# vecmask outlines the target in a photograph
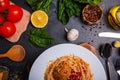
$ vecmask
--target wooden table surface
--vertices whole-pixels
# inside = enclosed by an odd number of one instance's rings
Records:
[[[6,58],[1,58],[0,61],[0,65],[5,66],[6,66],[10,69],[9,80],[28,80],[29,71],[28,66],[32,64],[37,57],[44,51],[50,47],[58,44],[65,43],[71,43],[78,44],[84,42],[88,42],[95,47],[97,51],[97,55],[99,56],[99,59],[105,68],[105,64],[104,59],[103,60],[100,56],[100,51],[99,53],[100,46],[106,43],[108,43],[112,44],[113,41],[118,40],[120,41],[120,39],[110,38],[102,38],[97,36],[98,33],[101,32],[105,31],[116,32],[120,33],[120,31],[116,31],[112,29],[108,23],[107,16],[109,9],[114,6],[118,4],[120,4],[120,0],[103,0],[103,2],[99,5],[102,7],[103,11],[103,17],[101,21],[96,25],[90,26],[87,25],[82,22],[80,17],[72,17],[67,25],[63,25],[60,21],[59,22],[56,16],[55,10],[57,6],[56,5],[56,1],[58,0],[54,0],[53,5],[52,3],[51,9],[48,15],[49,17],[49,21],[46,27],[47,32],[55,39],[55,43],[45,48],[39,48],[32,46],[31,45],[29,41],[28,35],[27,34],[33,27],[31,23],[29,23],[29,24],[26,31],[23,33],[18,42],[12,43],[1,37],[0,38],[0,53],[3,53],[7,51],[8,49],[14,45],[18,44],[23,46],[24,47],[26,51],[26,55],[25,59],[21,62],[14,62]],[[120,58],[120,49],[118,48],[114,48],[113,46],[112,50],[112,54],[110,58],[109,57],[110,67],[110,72],[111,80],[120,80],[117,73],[116,74],[115,65],[117,59]],[[65,26],[66,27],[70,29],[74,28],[78,30],[79,30],[79,37],[76,41],[72,42],[67,41],[65,35],[66,37],[66,33],[64,30]],[[31,13],[33,12],[30,7],[25,1],[26,0],[10,0],[13,2],[18,5],[27,10]],[[15,79],[17,77],[20,79]]]

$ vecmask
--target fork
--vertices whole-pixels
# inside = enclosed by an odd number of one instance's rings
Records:
[[[120,77],[120,58],[116,60],[115,68],[117,72],[119,75]]]

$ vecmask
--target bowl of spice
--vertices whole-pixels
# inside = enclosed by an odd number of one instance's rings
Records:
[[[89,25],[94,25],[98,23],[101,19],[103,15],[103,13],[102,8],[98,5],[87,5],[83,8],[82,13],[82,18],[83,22],[84,22]]]
[[[8,80],[9,72],[9,68],[5,66],[0,66],[0,80]]]

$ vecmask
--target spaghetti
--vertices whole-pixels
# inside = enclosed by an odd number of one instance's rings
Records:
[[[45,70],[44,80],[93,80],[93,76],[90,70],[90,67],[88,63],[87,63],[82,59],[77,56],[69,55],[71,56],[63,56],[59,58],[54,61],[50,62],[50,63],[47,67],[46,72]]]

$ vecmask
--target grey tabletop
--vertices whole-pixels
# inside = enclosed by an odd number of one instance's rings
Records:
[[[29,41],[28,35],[27,34],[33,27],[30,21],[26,31],[23,33],[18,42],[12,43],[1,37],[0,38],[0,53],[4,53],[5,52],[12,46],[16,44],[20,44],[21,45],[25,48],[26,52],[26,56],[24,60],[21,62],[14,62],[6,58],[1,58],[0,61],[0,65],[7,66],[10,70],[9,80],[16,80],[15,77],[16,77],[20,78],[17,80],[27,80],[28,78],[29,73],[27,65],[31,65],[31,64],[41,53],[50,47],[58,44],[65,43],[70,43],[79,44],[83,42],[88,42],[95,47],[97,51],[97,55],[99,56],[99,60],[100,60],[104,67],[105,69],[105,64],[104,59],[101,58],[99,50],[100,46],[106,43],[108,43],[112,44],[113,41],[118,40],[120,41],[120,39],[112,38],[105,38],[99,37],[97,36],[99,32],[107,31],[112,32],[117,32],[119,33],[120,31],[113,30],[110,26],[107,19],[108,12],[110,8],[118,4],[120,4],[120,0],[103,0],[103,1],[100,5],[103,11],[103,15],[102,19],[97,25],[89,26],[85,24],[81,21],[81,17],[71,17],[71,18],[67,25],[63,25],[57,18],[55,11],[56,7],[57,7],[56,2],[58,0],[54,0],[53,5],[52,3],[51,9],[48,15],[49,16],[49,20],[47,25],[46,28],[47,32],[55,39],[55,43],[48,46],[49,47],[44,48],[40,48],[32,46],[31,45]],[[111,80],[120,80],[117,73],[116,74],[115,65],[117,59],[120,58],[120,52],[119,48],[114,48],[113,46],[112,50],[112,54],[110,58],[109,57],[110,67],[110,72]],[[64,29],[66,27],[69,29],[75,28],[75,29],[79,30],[79,37],[76,41],[70,42],[66,39],[66,33]],[[33,12],[29,5],[27,4],[25,0],[10,0],[12,1],[16,4],[27,10],[31,13]]]

